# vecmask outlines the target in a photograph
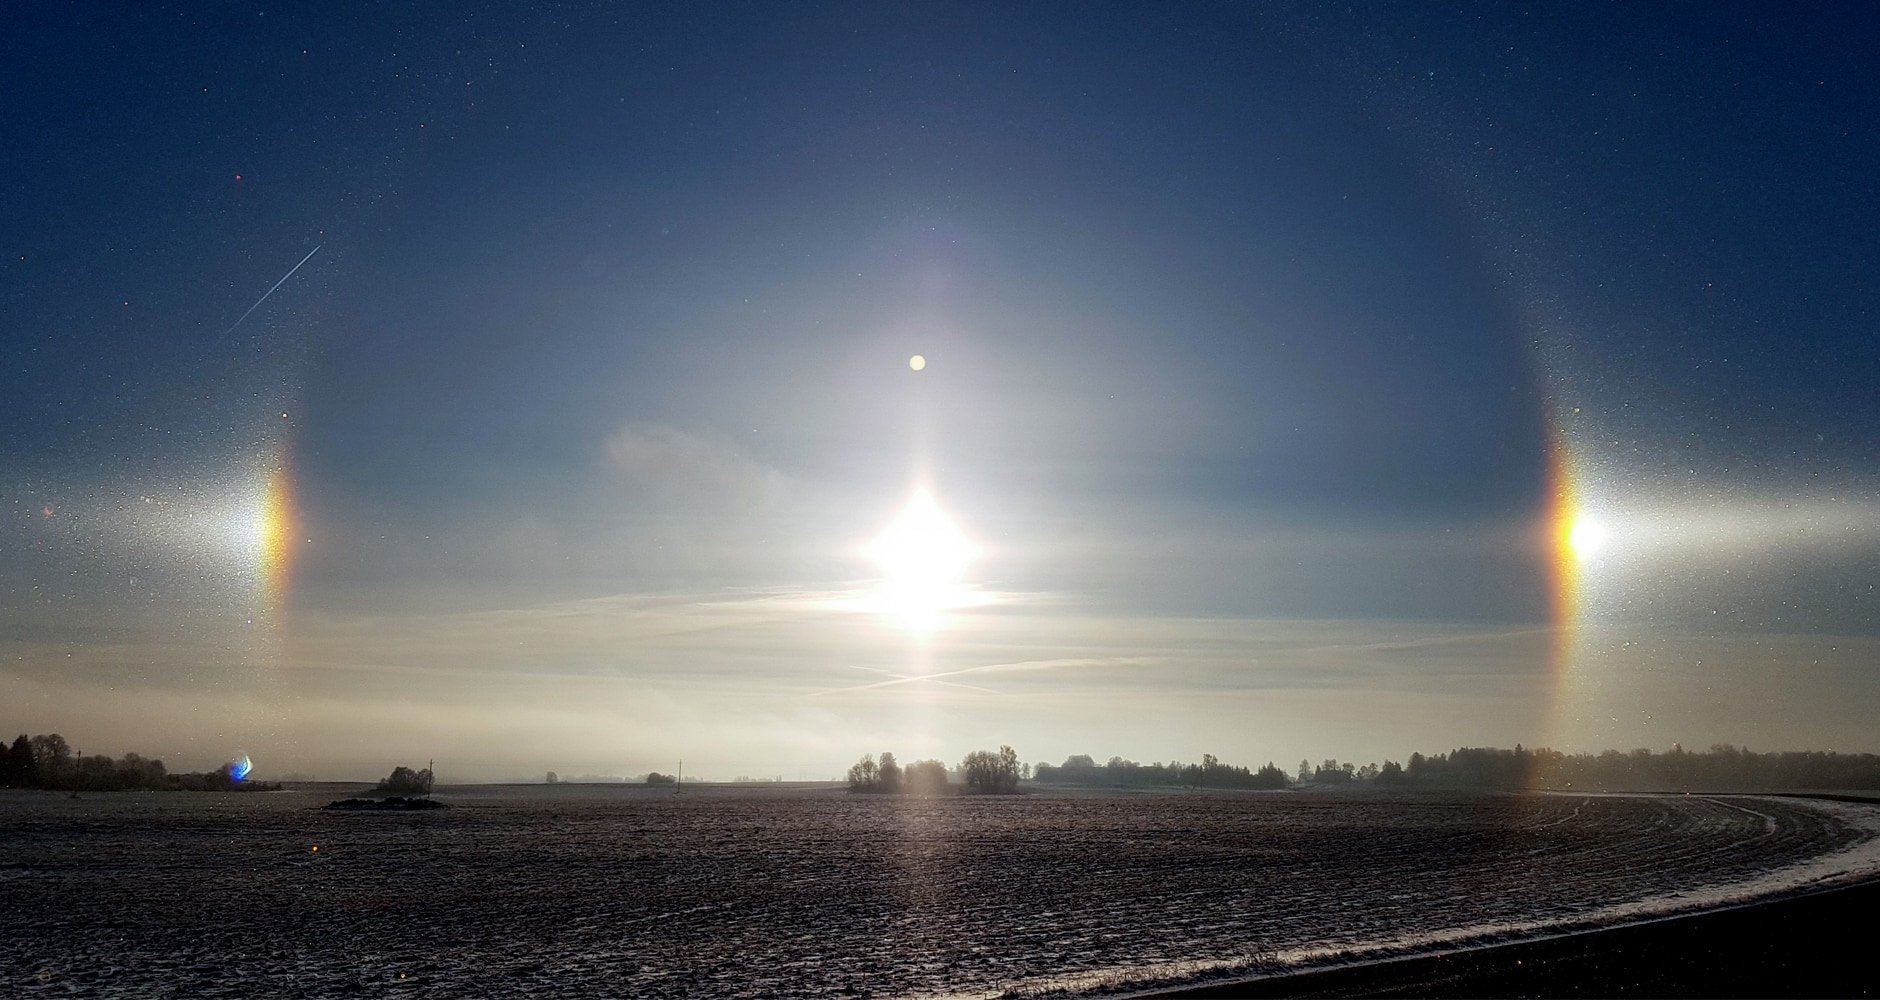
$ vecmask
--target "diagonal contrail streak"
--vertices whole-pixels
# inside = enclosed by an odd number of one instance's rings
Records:
[[[875,667],[851,664],[849,668],[887,676],[890,680],[854,686],[848,686],[812,692],[812,697],[830,694],[864,691],[910,683],[924,682],[992,694],[1000,693],[992,689],[943,679],[958,673],[969,673],[974,671],[953,671],[931,675],[906,674]]]
[[[993,689],[944,679],[946,675],[891,675],[894,679],[862,685],[835,688],[812,692],[812,697],[834,694],[854,693],[914,683],[927,683],[991,694],[1001,693]]]
[[[298,263],[292,268],[251,306],[240,318],[219,336],[209,349],[213,350],[216,347],[258,308],[276,290],[280,287],[324,245],[320,244],[315,247]]]
[[[928,682],[990,693],[999,693],[986,688],[946,679],[958,676],[998,672],[1034,671],[1070,667],[1117,665],[1142,665],[1157,662],[1154,657],[1096,657],[1092,658],[1067,658],[983,664],[929,674],[906,674],[873,667],[850,665],[854,669],[883,674],[892,679],[813,692],[817,696],[829,694],[859,692],[922,682]]]

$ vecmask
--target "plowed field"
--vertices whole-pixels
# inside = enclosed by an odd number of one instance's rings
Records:
[[[1869,807],[1741,797],[1400,796],[1301,793],[1013,797],[897,801],[815,789],[686,794],[593,786],[560,792],[492,788],[441,794],[455,808],[423,814],[332,814],[313,809],[333,793],[96,795],[76,802],[45,793],[0,795],[0,994],[145,996],[574,995],[701,997],[975,995],[1130,984],[1569,923],[1588,922],[1769,890],[1769,873],[1788,871],[1790,884],[1835,877],[1866,863],[1874,845]]]

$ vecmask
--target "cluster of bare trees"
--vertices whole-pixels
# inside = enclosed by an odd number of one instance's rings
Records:
[[[429,766],[419,771],[405,766],[397,766],[386,778],[382,779],[369,794],[387,796],[421,796],[430,794],[434,782],[433,769]],[[552,780],[555,776],[553,772],[548,772]]]
[[[852,793],[937,795],[949,793],[953,789],[946,764],[936,759],[917,761],[903,768],[891,752],[883,752],[878,759],[872,754],[866,755],[848,770],[849,789]],[[1016,753],[1010,746],[1001,746],[998,752],[981,750],[969,753],[957,768],[964,791],[971,793],[994,794],[1015,792],[1022,772]]]
[[[997,752],[981,750],[970,753],[961,761],[960,770],[968,790],[983,793],[1009,793],[1014,792],[1021,777],[1021,767],[1015,751],[1008,745],[1002,745]]]
[[[278,790],[279,784],[243,782],[233,773],[231,764],[212,772],[170,774],[162,761],[131,753],[115,759],[107,755],[87,755],[71,746],[60,733],[31,736],[20,734],[10,745],[0,742],[0,787],[33,788],[78,791],[165,790]]]

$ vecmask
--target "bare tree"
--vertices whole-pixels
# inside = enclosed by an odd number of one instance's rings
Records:
[[[1009,745],[1003,745],[997,753],[982,750],[969,753],[962,761],[960,769],[969,790],[980,793],[1009,793],[1015,791],[1020,774],[1019,763],[1016,753]]]
[[[428,795],[432,789],[433,779],[431,769],[416,770],[403,766],[398,766],[372,790],[372,794],[385,795],[420,796]],[[553,772],[549,772],[552,784],[554,777]]]
[[[945,794],[948,789],[948,777],[946,765],[938,760],[921,760],[908,765],[905,769],[903,777],[903,787],[909,794],[928,795]]]
[[[870,792],[876,790],[880,770],[873,754],[867,754],[859,761],[850,767],[847,775],[850,792]]]
[[[892,753],[884,751],[880,756],[877,769],[876,780],[882,791],[892,793],[900,791],[903,780],[903,772]]]
[[[35,771],[39,782],[46,787],[60,787],[70,776],[73,766],[71,747],[61,734],[34,735],[30,741]]]

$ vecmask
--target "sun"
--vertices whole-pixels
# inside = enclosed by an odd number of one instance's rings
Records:
[[[1574,521],[1568,533],[1568,543],[1575,557],[1582,561],[1590,560],[1598,556],[1611,540],[1612,533],[1600,520],[1582,513]]]
[[[965,573],[978,552],[977,546],[948,518],[927,492],[918,491],[901,514],[870,545],[867,552],[883,571],[881,594],[883,607],[909,627],[925,630],[935,627],[944,611],[973,603],[971,593],[963,584]]]

